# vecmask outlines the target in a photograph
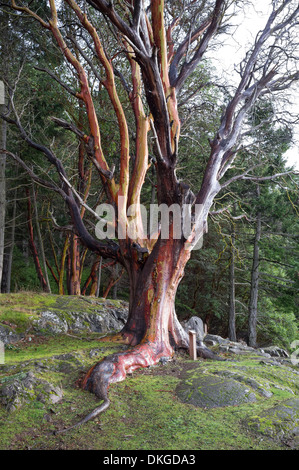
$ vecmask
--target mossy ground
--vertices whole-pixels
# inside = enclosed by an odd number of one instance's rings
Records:
[[[16,333],[23,333],[29,331],[33,320],[37,318],[41,310],[45,310],[50,309],[56,313],[67,317],[67,312],[75,311],[84,313],[93,312],[102,305],[106,308],[112,307],[117,308],[122,308],[123,302],[119,300],[111,300],[97,299],[85,297],[67,296],[61,296],[53,294],[37,293],[24,291],[19,293],[9,294],[1,294],[0,301],[0,324],[11,326]]]
[[[53,435],[54,431],[77,422],[99,404],[95,396],[81,389],[78,385],[79,380],[91,365],[107,355],[125,347],[115,343],[101,342],[94,333],[79,337],[63,335],[37,338],[31,341],[22,342],[5,351],[5,363],[0,372],[0,380],[10,374],[20,373],[24,367],[39,367],[39,376],[62,388],[64,393],[61,402],[49,405],[33,400],[14,412],[8,413],[4,407],[0,406],[0,450],[23,450],[27,449],[44,450],[144,450],[283,450],[287,449],[283,442],[278,442],[245,425],[251,416],[259,415],[264,410],[291,396],[288,387],[294,388],[294,384],[289,383],[288,375],[282,368],[257,366],[260,358],[255,357],[241,356],[232,361],[219,362],[199,360],[195,362],[189,360],[187,355],[181,354],[169,363],[138,371],[128,376],[124,382],[113,384],[110,388],[111,407],[96,419],[65,434]],[[223,370],[242,370],[253,375],[256,381],[272,383],[273,396],[267,399],[259,397],[255,403],[212,409],[203,409],[181,402],[175,392],[183,374],[189,373],[191,378],[195,367],[203,372],[213,373]],[[55,367],[55,356],[64,355],[66,369]],[[13,304],[13,296],[10,309],[17,311],[20,305]],[[43,300],[31,299],[34,304],[33,309]],[[99,351],[96,358],[90,353],[95,350]]]

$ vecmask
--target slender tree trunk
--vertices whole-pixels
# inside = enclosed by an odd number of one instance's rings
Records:
[[[87,290],[90,284],[92,284],[90,290],[90,294],[88,295],[96,295],[99,289],[99,265],[101,271],[102,267],[102,257],[98,256],[97,257],[93,264],[91,268],[90,274],[86,280],[82,289],[82,295],[87,295]]]
[[[68,291],[69,295],[81,295],[80,275],[81,271],[80,250],[80,243],[79,238],[74,234],[70,234],[69,261],[69,276],[68,283],[69,287]]]
[[[229,287],[230,291],[229,296],[229,317],[228,332],[228,336],[231,341],[236,341],[236,328],[235,321],[236,317],[235,306],[235,232],[234,227],[232,224],[231,243],[231,257],[230,261],[229,280]]]
[[[106,299],[107,299],[109,293],[114,284],[114,279],[113,275],[109,278],[108,284],[104,292],[103,293],[103,298]]]
[[[257,215],[253,255],[253,259],[251,275],[251,283],[250,296],[249,309],[248,326],[249,346],[256,347],[257,333],[257,322],[258,300],[259,278],[259,244],[261,237],[261,214],[259,211]]]
[[[65,240],[61,256],[60,264],[59,277],[59,284],[58,282],[59,288],[59,294],[62,295],[64,294],[64,280],[65,266],[67,254],[67,252],[69,245],[69,236],[67,235]]]
[[[122,273],[119,277],[119,266],[117,263],[115,266],[115,275],[116,281],[113,286],[113,292],[112,297],[113,299],[117,299],[118,283],[121,277],[122,277]]]
[[[96,297],[99,297],[101,281],[102,264],[102,257],[100,257],[100,259],[98,269],[98,273],[97,286]]]
[[[82,245],[78,236],[74,234],[70,234],[70,240],[68,264],[68,291],[69,295],[74,295],[78,296],[82,294],[81,287],[81,278],[83,267],[84,257],[81,258],[80,249]],[[77,191],[85,200],[86,198],[90,187],[91,169],[86,167],[85,148],[84,143],[80,140],[78,159],[78,172]],[[83,123],[84,111],[82,101],[79,105],[78,127],[82,132],[84,128]],[[84,215],[85,209],[81,207],[80,213],[82,219]],[[79,57],[79,53],[76,49],[76,56]],[[95,288],[93,286],[93,295],[95,295]]]
[[[2,293],[11,293],[11,277],[13,258],[13,254],[15,238],[16,213],[17,199],[17,189],[15,189],[14,192],[13,205],[12,220],[9,233],[9,237],[10,241],[9,245],[6,249],[4,258],[1,288]]]
[[[44,276],[47,286],[47,292],[51,294],[51,289],[48,275],[46,259],[44,248],[43,240],[42,237],[40,227],[38,216],[38,210],[37,206],[36,195],[34,185],[32,185],[32,188],[33,200],[35,217],[36,227],[39,245],[41,256],[43,268]]]
[[[47,259],[46,258],[46,262],[47,266],[49,269],[51,273],[53,278],[58,286],[59,284],[59,280],[57,276],[52,267]]]
[[[4,254],[5,222],[6,200],[5,168],[6,169],[6,153],[0,153],[0,288],[1,286],[2,276],[3,272]],[[6,149],[6,121],[2,119],[0,121],[0,149]],[[5,101],[4,84],[0,80],[0,113],[2,112],[5,105]]]
[[[12,218],[11,233],[10,237],[11,243],[9,250],[8,257],[7,271],[6,292],[9,293],[11,292],[11,275],[12,271],[13,255],[15,239],[16,214],[17,200],[17,190],[16,188],[14,192],[13,211]]]
[[[28,188],[26,188],[27,199],[28,215],[27,222],[29,234],[29,242],[37,274],[40,284],[44,292],[48,292],[48,286],[42,270],[40,262],[38,253],[34,239],[34,234],[33,229],[32,218],[31,201],[30,192]]]
[[[96,295],[98,284],[98,268],[99,262],[98,262],[95,267],[95,269],[92,269],[91,274],[91,286],[89,295],[93,297],[97,296]]]
[[[123,270],[119,276],[118,273],[118,265],[114,265],[112,273],[107,286],[103,294],[103,298],[107,298],[112,288],[113,288],[113,291],[112,298],[115,299],[117,298],[117,290],[115,289],[122,276],[124,272]]]

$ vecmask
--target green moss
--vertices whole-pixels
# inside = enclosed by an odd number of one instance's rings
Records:
[[[75,423],[100,404],[95,396],[79,388],[77,382],[95,362],[112,353],[124,349],[118,344],[98,341],[98,334],[83,334],[73,336],[61,335],[34,338],[30,341],[20,343],[5,351],[5,365],[0,368],[0,385],[14,378],[22,378],[25,371],[32,370],[38,379],[46,381],[63,389],[63,400],[54,404],[40,403],[35,393],[26,404],[12,414],[0,405],[0,449],[35,449],[54,450],[58,449],[129,450],[143,449],[148,450],[281,450],[287,447],[282,443],[261,432],[271,425],[271,419],[262,414],[290,396],[290,390],[298,394],[298,377],[285,368],[260,364],[260,357],[241,356],[225,362],[203,361],[190,361],[187,356],[178,356],[176,361],[135,372],[122,382],[110,385],[111,404],[107,411],[94,420],[65,434],[54,436],[53,431]],[[191,385],[198,374],[211,374],[222,373],[227,370],[252,378],[265,387],[268,383],[273,395],[270,399],[257,396],[257,402],[206,410],[180,401],[176,394],[176,389],[187,369],[189,369],[187,379]],[[44,295],[14,295],[0,297],[0,322],[4,311],[18,312],[22,315],[38,315],[39,310],[46,304],[52,308],[74,310],[75,298]],[[82,312],[95,307],[81,299]],[[249,424],[254,418],[261,420],[262,429]],[[91,354],[95,349],[98,355]]]
[[[185,363],[183,358],[175,365],[177,373],[173,374],[173,364],[161,365],[135,373],[124,381],[110,387],[111,407],[97,419],[58,438],[50,433],[56,429],[73,424],[99,404],[96,398],[91,394],[76,387],[79,371],[75,369],[71,374],[64,375],[60,372],[51,370],[52,361],[47,363],[49,370],[44,370],[42,376],[53,383],[62,386],[64,393],[63,402],[43,408],[35,399],[11,416],[0,406],[0,440],[2,449],[54,449],[63,448],[67,449],[124,450],[146,449],[151,450],[163,450],[270,449],[279,449],[283,447],[264,437],[262,441],[258,432],[243,428],[243,420],[249,415],[259,415],[264,408],[266,401],[221,409],[205,410],[189,405],[181,403],[175,394],[175,390],[180,380],[178,373]],[[85,359],[85,371],[95,360],[89,357],[90,348],[95,346],[95,342],[87,343],[69,339],[68,347],[77,345],[75,352]],[[119,347],[97,342],[96,346],[100,348],[100,358],[120,348]],[[65,348],[66,342],[57,337],[57,350]]]
[[[11,382],[17,379],[21,379],[26,377],[26,373],[22,372],[20,372],[15,374],[14,374],[0,378],[0,384],[3,384]]]
[[[94,348],[98,348],[101,346],[98,340],[98,334],[91,334],[89,335],[81,336],[77,339],[74,337],[63,335],[58,335],[46,338],[39,344],[35,343],[31,344],[32,343],[27,344],[25,348],[15,348],[6,350],[5,355],[5,364],[9,364],[20,363],[26,361],[31,361],[37,359],[42,359],[51,357],[54,355],[65,354],[69,352],[78,351],[76,352],[85,351],[86,356],[90,350]],[[104,348],[108,351],[114,351],[113,346],[114,343],[105,342]]]

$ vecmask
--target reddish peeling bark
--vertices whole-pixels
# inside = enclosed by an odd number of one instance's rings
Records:
[[[68,255],[68,295],[81,295],[81,278],[80,276],[81,272],[81,268],[80,247],[81,245],[77,235],[73,234],[70,234],[70,241]]]
[[[97,286],[98,274],[99,260],[97,257],[97,259],[93,264],[89,275],[82,289],[82,295],[87,295],[87,290],[90,284],[91,284],[90,292],[89,294],[90,296],[94,296],[96,291]]]
[[[129,317],[127,323],[117,338],[132,346],[126,351],[108,356],[90,369],[83,380],[82,387],[96,395],[99,399],[104,400],[103,404],[78,423],[71,427],[57,432],[64,432],[76,426],[83,424],[105,410],[109,405],[108,391],[111,384],[125,379],[126,375],[137,369],[151,366],[156,364],[162,359],[169,360],[174,354],[175,346],[187,346],[183,342],[177,327],[174,306],[175,296],[178,285],[183,275],[185,265],[191,253],[184,249],[184,244],[182,240],[163,240],[159,239],[144,265],[142,269],[137,270],[136,267],[130,266],[131,278],[131,292],[132,292],[129,311]]]
[[[167,361],[172,358],[177,348],[189,348],[189,339],[179,322],[175,313],[175,297],[178,285],[184,273],[185,266],[190,257],[190,251],[186,251],[183,240],[163,240],[159,239],[143,267],[132,276],[135,283],[131,288],[134,292],[130,304],[128,321],[120,334],[114,337],[105,337],[109,341],[117,339],[130,345],[127,351],[108,356],[93,366],[87,373],[82,382],[82,388],[95,394],[103,403],[79,422],[68,428],[55,432],[58,434],[69,430],[85,423],[107,409],[110,403],[108,393],[110,385],[125,379],[126,375],[140,368],[145,368],[156,364],[160,361]],[[219,359],[200,342],[197,349],[199,355],[205,358]]]

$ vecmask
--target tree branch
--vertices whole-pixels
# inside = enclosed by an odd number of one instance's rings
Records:
[[[177,83],[179,79],[178,68],[180,60],[182,59],[188,48],[190,44],[195,41],[198,37],[202,35],[211,24],[211,20],[207,19],[192,33],[187,35],[177,49],[177,50],[173,56],[169,69],[169,77],[171,86],[176,86],[178,91]]]
[[[0,152],[5,154],[13,158],[29,175],[32,179],[33,180],[41,186],[42,186],[58,193],[64,198],[65,198],[65,194],[63,190],[57,186],[43,179],[36,175],[30,167],[17,155],[16,154],[4,149],[0,149]]]
[[[249,176],[248,174],[252,169],[257,167],[259,165],[255,165],[255,166],[250,168],[245,172],[243,174],[237,175],[231,178],[220,186],[222,190],[231,184],[236,181],[243,180],[248,180],[258,182],[273,180],[282,176],[290,175],[291,174],[295,175],[299,175],[299,173],[295,171],[290,171],[279,173],[272,175],[262,177],[258,176]]]
[[[27,13],[28,14],[38,21],[44,28],[49,29],[50,29],[50,25],[44,21],[44,20],[31,10],[27,7],[22,7],[17,5],[15,1],[16,0],[11,0],[12,8],[18,11]]]
[[[90,235],[83,223],[79,208],[72,194],[72,187],[67,178],[65,171],[61,162],[48,148],[33,141],[27,134],[21,125],[18,117],[16,122],[10,119],[5,116],[1,116],[9,122],[17,125],[20,130],[21,137],[33,148],[44,153],[50,163],[54,165],[63,184],[61,188],[58,187],[38,177],[28,166],[27,164],[16,155],[9,152],[9,155],[13,157],[29,174],[36,182],[60,194],[67,203],[75,229],[83,244],[93,251],[97,252],[106,258],[118,259],[121,263],[119,248],[115,243],[110,242],[107,244],[100,242]],[[84,203],[78,194],[79,201]]]
[[[211,19],[207,19],[191,36],[191,40],[192,42],[205,31],[206,31],[196,51],[190,61],[184,63],[179,74],[177,74],[177,68],[179,61],[187,50],[190,39],[189,34],[182,43],[179,48],[176,55],[173,60],[170,69],[170,78],[171,86],[175,87],[177,91],[180,89],[186,80],[195,69],[200,61],[207,48],[210,41],[217,31],[221,21],[224,9],[226,6],[226,0],[216,0],[214,9],[211,16]]]
[[[77,98],[77,92],[76,92],[73,90],[64,82],[51,71],[48,69],[35,66],[34,68],[39,71],[47,73],[47,74],[57,82],[69,93],[73,96]]]

